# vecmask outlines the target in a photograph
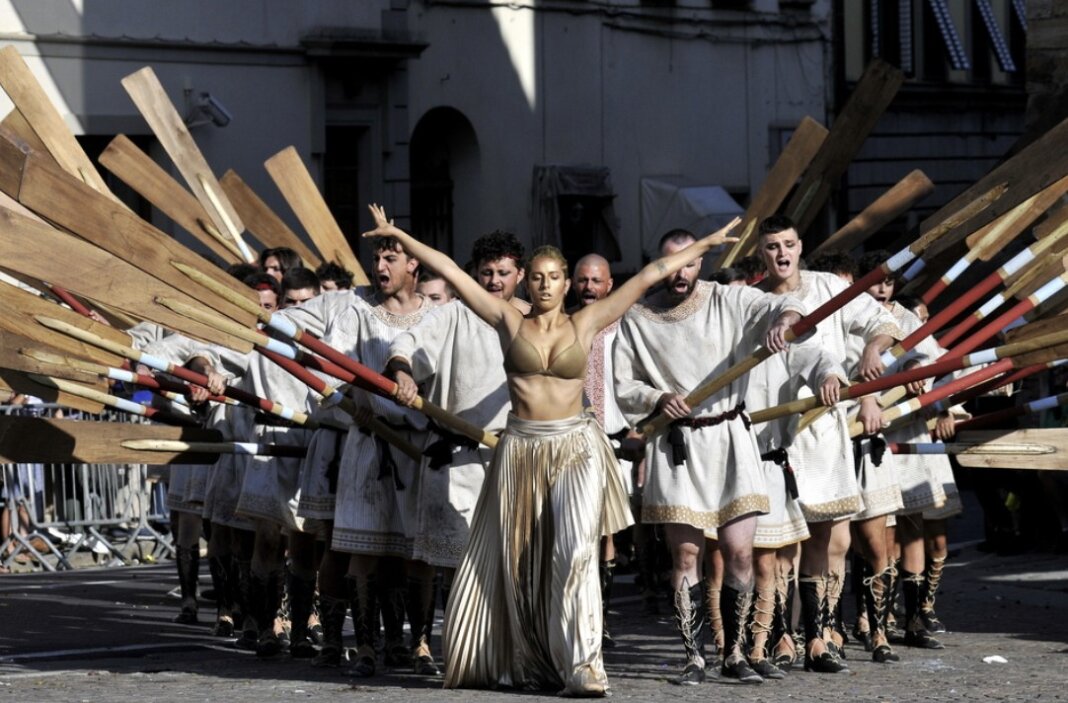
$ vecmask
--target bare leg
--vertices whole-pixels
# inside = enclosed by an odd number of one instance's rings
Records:
[[[938,618],[935,609],[935,600],[942,581],[944,565],[948,555],[947,522],[943,520],[925,520],[924,525],[926,560],[925,576],[926,580],[926,596],[921,604],[921,613],[926,629],[934,633],[945,632],[945,627]]]
[[[674,682],[687,685],[702,683],[705,678],[705,662],[703,648],[705,632],[705,610],[698,566],[705,540],[703,531],[690,525],[678,524],[665,524],[664,529],[665,536],[672,558],[672,569],[671,580],[674,596],[674,611],[676,623],[682,639],[686,655],[686,664],[682,673]]]

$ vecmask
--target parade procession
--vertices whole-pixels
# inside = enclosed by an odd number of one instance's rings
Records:
[[[906,77],[897,67],[872,58],[827,126],[811,116],[796,120],[743,210],[701,231],[664,218],[640,264],[624,270],[614,249],[550,244],[485,218],[466,246],[444,246],[390,201],[357,203],[364,231],[344,231],[308,155],[282,142],[262,162],[276,193],[258,193],[223,161],[209,161],[161,74],[149,64],[120,80],[156,148],[119,133],[92,159],[16,46],[0,48],[0,86],[13,106],[0,123],[0,395],[0,463],[4,463],[4,573],[54,564],[61,550],[36,538],[15,494],[45,481],[40,466],[147,467],[167,529],[166,573],[177,598],[166,601],[171,624],[217,643],[211,657],[243,656],[269,671],[288,659],[309,676],[398,687],[414,676],[436,688],[529,691],[583,697],[629,694],[622,640],[631,616],[670,641],[667,668],[654,677],[664,696],[717,682],[760,685],[767,695],[790,696],[793,680],[867,675],[865,666],[902,667],[949,647],[968,623],[947,617],[939,599],[962,586],[950,564],[954,524],[967,507],[957,480],[992,469],[1036,471],[1051,478],[1068,469],[1068,430],[1034,421],[1044,411],[1063,418],[1068,327],[1068,119],[1031,133],[932,211],[916,209],[940,185],[918,168],[872,196],[836,230],[819,215]],[[617,608],[624,579],[631,603],[625,619]],[[104,536],[84,523],[85,545]],[[22,574],[0,577],[12,594]],[[130,190],[152,207],[130,208]]]

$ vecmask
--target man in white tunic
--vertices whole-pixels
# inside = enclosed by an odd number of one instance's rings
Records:
[[[391,344],[389,366],[401,388],[398,400],[414,395],[417,383],[425,387],[425,397],[431,402],[491,433],[503,431],[511,406],[498,333],[457,298],[428,313],[420,322],[396,337]],[[432,424],[428,446],[420,470],[420,494],[415,514],[409,517],[416,525],[412,562],[409,566],[407,610],[412,632],[412,652],[416,672],[430,676],[439,673],[430,651],[435,597],[433,579],[436,566],[446,569],[446,591],[468,541],[472,517],[493,451],[474,441]],[[515,235],[498,231],[475,241],[470,259],[476,264],[476,277],[482,287],[526,313],[530,305],[514,296],[524,273],[524,247]]]
[[[676,617],[688,659],[679,683],[694,684],[704,680],[704,603],[698,565],[706,529],[717,529],[725,566],[721,605],[725,636],[723,675],[759,683],[762,679],[748,666],[742,648],[744,623],[753,597],[752,547],[757,515],[768,512],[769,506],[759,449],[743,405],[748,381],[744,375],[691,410],[684,395],[755,351],[769,327],[767,343],[772,351],[782,351],[785,331],[802,316],[803,306],[789,298],[778,298],[750,288],[698,281],[701,261],[696,260],[668,278],[665,287],[631,309],[621,321],[613,356],[617,401],[627,420],[637,427],[649,414],[660,413],[674,421],[670,431],[650,442],[646,450],[647,479],[644,489],[642,521],[663,524],[673,560],[672,586],[675,590]],[[680,251],[695,240],[693,233],[675,229],[661,238],[661,256]]]

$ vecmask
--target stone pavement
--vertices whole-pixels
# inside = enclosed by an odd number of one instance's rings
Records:
[[[207,625],[183,626],[170,623],[178,602],[165,594],[177,583],[172,564],[158,566],[0,577],[0,701],[182,701],[262,701],[287,700],[447,701],[550,700],[551,694],[440,690],[440,681],[390,671],[372,680],[355,680],[282,657],[265,663],[207,634]],[[794,671],[785,680],[752,687],[718,683],[682,688],[664,682],[681,664],[680,648],[669,619],[643,616],[630,579],[623,578],[610,620],[621,646],[605,654],[614,700],[655,701],[758,701],[781,700],[875,701],[1068,700],[1068,557],[1038,554],[999,558],[966,548],[948,567],[939,612],[953,631],[943,637],[947,649],[933,653],[898,648],[904,660],[900,665],[875,665],[854,643],[847,647],[852,674],[820,675]],[[982,658],[1000,654],[1008,663],[987,665]]]

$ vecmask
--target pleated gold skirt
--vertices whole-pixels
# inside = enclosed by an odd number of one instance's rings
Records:
[[[590,693],[607,685],[601,654],[602,614],[598,569],[600,536],[620,531],[633,522],[612,449],[599,425],[588,414],[554,421],[530,421],[512,415],[495,453],[473,519],[470,540],[455,579],[447,609],[443,636],[446,664],[446,688],[495,688],[500,686],[565,690],[572,693]]]

